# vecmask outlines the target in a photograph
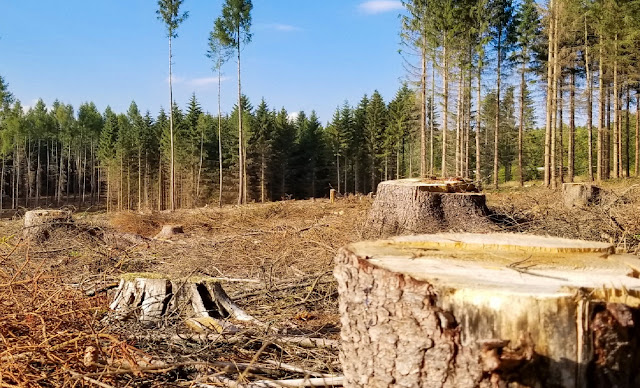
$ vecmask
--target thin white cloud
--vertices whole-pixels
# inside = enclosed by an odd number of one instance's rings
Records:
[[[183,77],[176,76],[174,73],[171,78],[172,78],[172,84],[177,84],[181,83],[185,81],[185,78]],[[167,77],[166,76],[165,81],[168,85],[169,81],[169,77]]]
[[[401,1],[393,0],[371,0],[363,2],[359,5],[359,9],[363,12],[369,14],[378,14],[398,10],[402,10],[403,8]]]
[[[218,78],[217,76],[215,76],[210,77],[206,77],[190,79],[188,82],[189,85],[196,87],[202,87],[218,83]],[[223,82],[227,80],[229,78],[225,77],[221,77],[220,80]]]
[[[278,31],[287,32],[291,32],[298,31],[302,30],[300,28],[292,25],[284,24],[273,24],[271,27]]]
[[[260,24],[256,26],[256,28],[264,30],[269,30],[281,32],[291,32],[302,31],[302,28],[293,25],[281,23],[271,23],[267,24]]]

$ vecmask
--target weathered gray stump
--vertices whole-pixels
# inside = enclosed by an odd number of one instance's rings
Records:
[[[148,323],[159,322],[166,318],[172,318],[190,319],[190,325],[214,326],[215,330],[221,331],[233,331],[234,327],[223,319],[232,318],[239,321],[256,321],[241,309],[229,298],[219,281],[203,278],[173,279],[159,274],[135,273],[123,275],[110,307],[114,311],[117,318],[122,320],[133,318]],[[208,319],[203,322],[202,318]]]
[[[65,227],[69,227],[72,223],[71,211],[63,210],[33,210],[25,212],[24,223],[23,236],[25,239],[42,241],[48,239],[52,230],[56,228]]]
[[[584,207],[596,203],[600,198],[601,191],[599,187],[588,183],[564,183],[562,189],[563,201],[566,207],[570,208],[575,207]]]
[[[476,232],[497,230],[496,225],[488,219],[489,212],[484,194],[478,193],[476,188],[472,183],[454,180],[446,181],[424,181],[420,179],[402,179],[382,182],[378,185],[376,197],[372,205],[363,233],[365,238],[376,238],[407,234],[432,233],[450,231]]]
[[[183,227],[180,225],[164,225],[161,230],[154,238],[159,239],[169,239],[173,237],[178,234],[183,234],[184,232]]]
[[[640,386],[640,303],[640,261],[637,256],[615,254],[610,244],[511,234],[450,234],[397,237],[393,239],[355,243],[340,250],[334,273],[338,283],[341,324],[341,359],[347,387],[635,387]]]

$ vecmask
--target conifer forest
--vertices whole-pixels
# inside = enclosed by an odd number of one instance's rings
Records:
[[[540,180],[551,188],[562,182],[628,177],[639,174],[638,100],[640,96],[640,2],[552,0],[548,2],[495,0],[441,2],[421,0],[405,0],[398,25],[400,53],[407,71],[394,96],[383,96],[374,90],[357,101],[336,101],[336,110],[330,121],[322,124],[314,111],[290,115],[286,108],[269,106],[268,96],[247,96],[229,87],[219,93],[240,93],[232,111],[208,113],[194,93],[189,101],[171,101],[172,109],[142,110],[133,100],[127,112],[99,111],[91,101],[75,107],[57,101],[48,107],[42,100],[26,111],[11,92],[10,80],[1,78],[0,140],[1,144],[0,201],[2,208],[35,207],[47,204],[105,204],[110,209],[163,209],[191,207],[208,203],[263,202],[291,198],[324,197],[332,187],[341,193],[373,193],[380,181],[401,177],[458,176],[472,179],[486,187],[498,187],[502,182]],[[241,45],[251,44],[251,2],[246,3],[241,24],[223,15],[213,23],[207,56],[215,73],[237,66],[239,82]],[[176,31],[190,20],[179,11],[181,1],[162,1],[157,19],[166,25],[169,47],[180,44]],[[180,59],[170,55],[169,64]]]

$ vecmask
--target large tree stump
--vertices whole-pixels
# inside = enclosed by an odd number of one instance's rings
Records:
[[[72,222],[71,212],[67,210],[33,210],[25,212],[24,223],[23,236],[25,239],[42,241],[48,239],[52,230],[56,228],[65,227],[69,227]]]
[[[184,234],[183,226],[179,225],[164,225],[161,230],[154,238],[157,239],[169,239],[177,235],[178,234]]]
[[[366,238],[375,238],[406,234],[433,233],[437,232],[454,231],[476,232],[497,230],[496,225],[487,217],[490,212],[486,205],[486,199],[472,183],[461,180],[440,180],[402,179],[382,182],[378,185],[376,198],[371,208],[363,233]]]
[[[610,244],[512,234],[449,234],[398,237],[393,239],[355,243],[340,250],[334,274],[338,282],[342,345],[340,355],[347,387],[636,387],[640,386],[640,264],[637,256],[615,254]]]
[[[109,309],[114,310],[117,318],[124,319],[134,318],[147,323],[159,322],[163,319],[170,318],[192,319],[191,324],[213,327],[220,332],[235,330],[233,326],[223,320],[230,318],[239,321],[256,321],[253,317],[247,314],[234,303],[227,295],[219,281],[203,278],[174,279],[158,274],[124,274]],[[201,320],[206,317],[206,321]]]
[[[575,207],[584,207],[596,203],[600,198],[601,191],[599,187],[588,183],[563,183],[562,189],[563,201],[566,207],[570,208]]]

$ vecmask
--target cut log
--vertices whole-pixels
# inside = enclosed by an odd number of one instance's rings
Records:
[[[334,272],[338,285],[342,329],[340,359],[342,363],[347,387],[640,387],[640,281],[637,270],[640,262],[637,256],[615,254],[613,246],[603,243],[511,234],[449,234],[397,237],[393,239],[355,243],[340,250]]]
[[[478,232],[495,231],[499,228],[488,218],[490,212],[486,205],[486,199],[484,194],[478,193],[476,188],[472,183],[462,180],[440,180],[402,179],[382,182],[378,185],[378,190],[363,232],[365,238],[377,238],[408,234],[432,233],[450,231]]]
[[[125,274],[121,279],[110,307],[118,319],[136,318],[143,322],[158,322],[163,319],[170,318],[193,319],[189,326],[196,327],[214,329],[219,332],[233,332],[238,330],[225,320],[229,317],[237,321],[247,321],[256,322],[255,318],[246,313],[230,299],[218,281],[202,278],[174,279],[156,274]]]
[[[179,225],[164,225],[161,230],[154,238],[159,239],[169,239],[173,237],[177,234],[182,234],[184,233],[183,226]]]
[[[599,187],[588,183],[564,183],[562,189],[563,201],[566,207],[570,208],[575,207],[583,207],[599,202],[601,191]]]
[[[32,210],[26,212],[24,218],[24,224],[23,235],[25,239],[40,241],[48,239],[53,229],[62,227],[67,228],[71,226],[73,221],[72,220],[71,211],[65,210]]]

